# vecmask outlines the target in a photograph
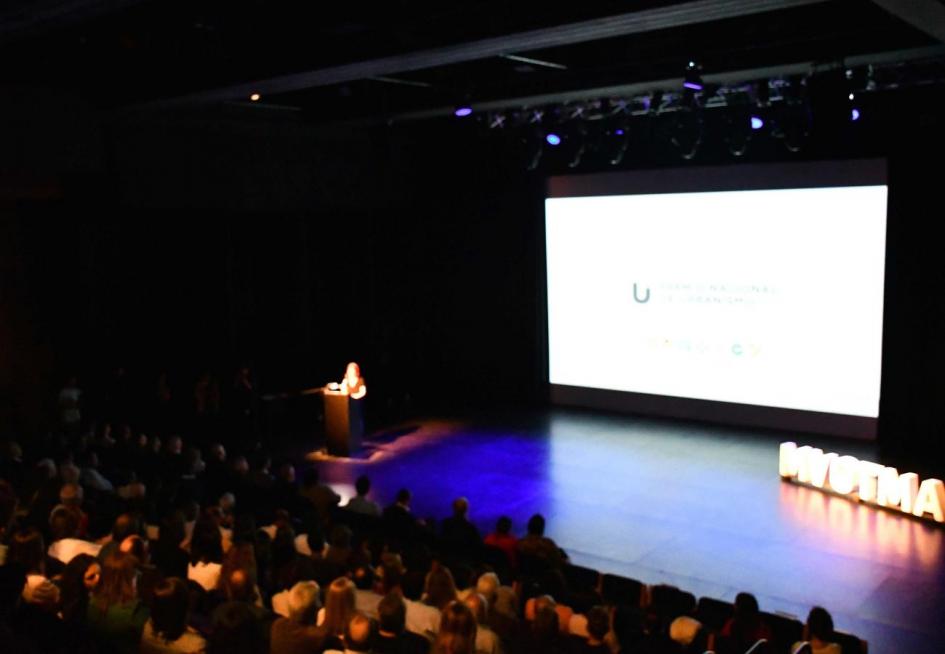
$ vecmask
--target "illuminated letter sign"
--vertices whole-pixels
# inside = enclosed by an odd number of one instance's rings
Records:
[[[807,446],[798,447],[794,442],[780,443],[779,464],[779,473],[782,478],[845,496],[854,500],[896,510],[939,523],[945,523],[945,484],[939,479],[926,479],[921,482],[915,473],[901,473],[895,468],[832,453],[825,453],[820,449]]]

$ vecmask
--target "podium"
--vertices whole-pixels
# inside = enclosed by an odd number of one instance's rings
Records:
[[[364,431],[363,406],[363,399],[352,399],[349,395],[330,391],[326,391],[324,395],[326,447],[328,454],[335,456],[341,456],[348,457],[359,450]]]

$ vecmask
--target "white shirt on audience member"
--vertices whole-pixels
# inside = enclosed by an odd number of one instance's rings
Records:
[[[221,564],[211,562],[209,563],[199,562],[196,564],[188,564],[187,578],[197,583],[207,591],[212,591],[217,587],[221,571]]]
[[[47,554],[52,558],[56,559],[66,565],[79,554],[87,554],[98,558],[102,545],[83,540],[72,538],[64,538],[50,544],[47,550]]]

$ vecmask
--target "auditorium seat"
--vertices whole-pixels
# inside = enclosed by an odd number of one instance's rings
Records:
[[[695,616],[709,631],[719,631],[728,619],[732,616],[734,609],[734,604],[706,597],[701,597],[698,602]]]
[[[866,654],[867,650],[867,643],[854,635],[845,632],[835,631],[834,641],[841,646],[843,654]]]
[[[611,604],[624,604],[636,607],[641,605],[644,584],[637,580],[612,574],[603,574],[601,581],[601,588],[604,599]]]
[[[573,592],[580,593],[597,592],[601,574],[597,570],[577,565],[568,564],[561,568],[569,588]]]
[[[772,634],[772,646],[769,650],[775,654],[788,654],[793,643],[802,640],[803,632],[803,624],[797,619],[773,613],[761,612],[760,616],[763,622],[767,624],[771,630]]]
[[[682,615],[692,615],[696,607],[695,596],[674,586],[661,584],[650,587],[649,592],[649,607],[667,625],[674,619]]]
[[[503,584],[511,585],[512,581],[511,571],[512,567],[506,552],[499,548],[491,545],[483,545],[481,549],[482,562],[492,569],[499,577]]]

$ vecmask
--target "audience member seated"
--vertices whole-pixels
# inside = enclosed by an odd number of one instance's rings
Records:
[[[475,654],[477,623],[475,617],[470,609],[463,602],[454,601],[443,608],[440,627],[431,654]]]
[[[311,466],[304,472],[302,487],[299,493],[303,499],[307,500],[316,513],[323,522],[327,522],[331,510],[338,505],[341,499],[330,487],[320,482],[318,470]]]
[[[527,526],[527,535],[518,542],[517,551],[519,555],[533,557],[552,567],[559,567],[567,561],[567,556],[557,545],[553,540],[544,536],[545,520],[541,514],[535,514],[529,520]]]
[[[143,530],[139,520],[136,516],[129,513],[125,513],[118,516],[115,521],[108,542],[103,545],[99,555],[100,558],[104,560],[109,554],[118,549],[119,545],[128,537],[134,535],[143,535]]]
[[[728,653],[737,654],[744,652],[760,639],[771,639],[772,635],[770,629],[761,619],[757,599],[750,593],[741,592],[736,596],[733,617],[728,620],[721,630],[717,648],[722,654]]]
[[[388,532],[393,536],[402,539],[406,539],[413,535],[418,522],[411,512],[410,505],[412,497],[411,492],[404,487],[397,492],[394,503],[386,507],[382,514]]]
[[[187,553],[182,546],[186,538],[185,523],[184,517],[182,512],[176,510],[168,513],[161,522],[158,534],[158,538],[152,549],[152,562],[168,576],[186,578],[188,574],[189,558]]]
[[[469,503],[465,497],[458,497],[452,504],[453,515],[441,522],[441,537],[443,545],[450,551],[458,555],[469,558],[478,555],[482,541],[479,531],[468,519]]]
[[[221,605],[220,609],[214,613],[212,630],[207,645],[207,654],[267,654],[269,650],[269,642],[260,633],[258,617],[250,605],[239,602],[232,602]]]
[[[199,654],[206,650],[206,641],[198,632],[188,626],[189,618],[189,597],[186,584],[181,578],[170,578],[162,581],[153,589],[150,620],[143,627],[140,654]]]
[[[505,553],[509,564],[513,569],[517,567],[517,550],[519,539],[511,534],[512,522],[508,516],[503,516],[498,519],[495,531],[487,535],[483,540],[484,544],[497,548]]]
[[[362,514],[378,517],[382,516],[380,505],[368,498],[371,486],[369,478],[365,475],[360,475],[355,484],[356,496],[349,499],[344,508],[347,510]]]
[[[399,555],[389,553],[382,556],[382,563],[377,572],[379,579],[378,590],[385,596],[391,593],[396,593],[404,598],[406,609],[406,630],[432,641],[440,627],[440,610],[434,606],[430,606],[422,602],[409,599],[403,589],[403,576],[406,571]]]
[[[589,610],[586,617],[587,619],[586,628],[588,636],[582,646],[577,649],[573,654],[610,654],[611,650],[610,646],[605,642],[607,635],[610,630],[610,616],[608,611],[602,606],[595,606]]]
[[[308,654],[322,650],[326,643],[327,631],[322,627],[315,626],[316,617],[320,608],[319,587],[314,581],[302,581],[294,585],[288,592],[287,605],[288,617],[282,617],[274,621],[271,628],[271,637],[270,648],[271,654]]]
[[[826,609],[818,606],[811,608],[804,629],[804,637],[809,644],[812,654],[843,654],[840,645],[834,642],[834,627],[832,617]],[[798,643],[793,647],[797,648],[803,643]]]
[[[50,521],[50,530],[53,540],[47,551],[49,557],[57,560],[64,565],[68,564],[74,557],[80,554],[87,554],[98,557],[102,546],[82,539],[78,537],[79,529],[80,515],[66,506],[61,505],[54,509]]]
[[[150,616],[147,607],[138,599],[136,559],[131,555],[118,551],[109,555],[102,564],[101,579],[96,586],[88,603],[86,621],[90,632],[97,643],[101,651],[119,654],[133,654],[138,652],[143,628]]]
[[[449,569],[438,564],[427,574],[423,597],[423,602],[429,606],[442,610],[452,602],[458,600],[458,595],[452,574]]]
[[[196,582],[208,592],[216,588],[219,582],[223,553],[223,546],[222,537],[217,520],[205,512],[196,522],[190,544],[190,561],[187,572],[187,578]]]
[[[524,632],[515,650],[527,654],[558,654],[564,652],[566,648],[562,637],[558,614],[553,605],[544,603],[538,608],[528,630]]]
[[[325,606],[319,611],[317,624],[323,627],[328,636],[343,637],[347,624],[356,611],[356,602],[355,587],[352,581],[345,577],[339,577],[330,584],[325,597]]]
[[[25,583],[22,589],[22,598],[24,602],[54,613],[60,601],[60,594],[59,587],[52,582],[46,575],[46,551],[41,533],[36,528],[28,527],[15,533],[11,541],[7,554],[8,564],[17,565],[26,573]]]
[[[343,649],[325,649],[326,654],[366,654],[372,652],[372,645],[376,631],[374,621],[360,613],[355,612],[346,626],[343,641]]]
[[[488,604],[484,596],[476,592],[472,592],[463,601],[473,614],[476,620],[477,628],[475,643],[476,654],[501,654],[502,650],[499,637],[487,624]]]
[[[59,583],[60,591],[60,614],[66,624],[76,625],[84,622],[88,606],[88,601],[91,593],[97,586],[101,578],[101,565],[97,559],[87,554],[81,554],[74,557],[65,567],[60,575]]]
[[[374,645],[374,651],[378,654],[427,654],[430,649],[430,641],[419,635],[406,630],[406,619],[407,607],[402,595],[394,590],[383,597],[377,607],[378,621],[378,630]]]

